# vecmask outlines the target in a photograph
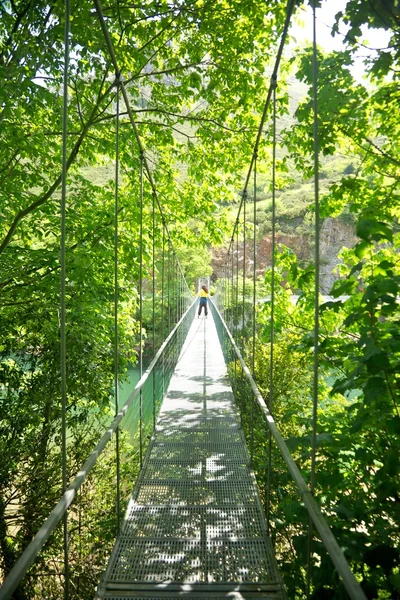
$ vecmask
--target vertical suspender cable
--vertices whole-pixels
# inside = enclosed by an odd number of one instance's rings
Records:
[[[229,324],[229,328],[231,329],[230,325],[231,319],[231,312],[230,289],[230,282],[231,284],[230,277],[230,246],[229,246],[227,254],[226,272],[227,292],[226,298],[227,314]],[[230,344],[228,343],[226,349],[227,347],[227,356],[229,357],[230,348]],[[228,361],[229,363],[229,359],[228,357]]]
[[[273,373],[274,351],[274,333],[275,299],[275,261],[276,239],[276,166],[276,77],[274,81],[273,100],[273,154],[272,177],[272,245],[271,252],[272,250],[271,279],[271,305],[270,328],[270,370],[269,411],[273,414]]]
[[[225,260],[223,267],[222,274],[223,287],[222,290],[222,311],[221,311],[224,318],[226,320],[226,269],[226,265],[227,257],[226,255]]]
[[[181,318],[184,312],[183,296],[184,294],[184,277],[183,273],[184,272],[180,273],[180,290],[179,294],[180,302],[180,313],[179,317]],[[183,329],[181,329],[182,333],[183,336]]]
[[[163,224],[162,243],[162,257],[161,290],[161,337],[163,341],[165,339],[164,326],[165,322],[164,311],[164,305],[165,301],[164,292],[165,270],[165,227]],[[165,378],[165,353],[163,353],[162,357],[162,399],[164,398]]]
[[[315,321],[314,326],[314,372],[313,395],[314,400],[313,407],[313,425],[312,462],[313,464],[311,472],[311,490],[314,494],[315,484],[316,440],[318,397],[319,350],[319,283],[320,261],[320,225],[319,202],[319,164],[318,117],[317,84],[318,71],[316,43],[316,4],[314,0],[313,7],[313,102],[314,122],[313,126],[314,132],[314,183],[315,205],[315,298],[314,317]]]
[[[247,191],[245,191],[243,195],[243,257],[243,270],[242,303],[242,352],[244,357],[245,331],[245,288],[246,266],[246,209]]]
[[[228,324],[229,322],[229,249],[228,249],[226,254],[225,269],[225,297],[224,304],[226,313],[225,316],[225,320]]]
[[[255,369],[256,329],[256,235],[257,221],[256,214],[257,170],[257,154],[255,154],[253,163],[254,167],[253,196],[253,302],[252,311],[253,315],[252,326],[252,373],[254,379],[255,377]],[[251,415],[251,429],[250,452],[251,460],[253,459],[254,447],[254,427],[255,415],[254,413],[255,409],[253,400]]]
[[[313,49],[312,60],[313,82],[313,125],[314,147],[314,187],[315,209],[315,294],[314,317],[314,362],[313,385],[313,410],[311,444],[311,463],[310,490],[313,495],[315,491],[316,473],[316,440],[318,397],[319,355],[319,277],[320,263],[319,234],[320,226],[319,203],[319,151],[318,128],[318,103],[317,99],[318,87],[318,71],[316,37],[316,1],[313,1]],[[310,518],[309,524],[308,547],[307,584],[307,597],[310,597],[310,591],[312,575],[312,532],[313,526]]]
[[[167,278],[167,292],[168,314],[168,334],[170,333],[171,329],[171,300],[170,293],[171,265],[171,253],[170,240],[168,240],[168,257]]]
[[[257,155],[254,158],[254,176],[253,199],[253,305],[252,310],[253,314],[252,327],[252,372],[253,378],[255,375],[255,345],[256,323],[256,230],[257,226],[256,209],[256,196],[257,174]]]
[[[178,265],[177,272],[177,322],[179,322],[181,315],[181,306],[182,286],[182,277],[179,268],[179,260],[177,264]]]
[[[172,326],[174,327],[178,321],[177,312],[177,289],[176,285],[178,280],[178,267],[177,258],[175,252],[173,252],[173,257],[172,272],[174,281],[173,282],[173,289],[172,300],[175,305],[173,308],[173,313]],[[174,350],[174,361],[177,360],[177,348],[178,350],[177,341],[177,336],[175,333],[175,342],[173,346]]]
[[[142,152],[140,155],[140,227],[139,234],[140,238],[139,243],[139,314],[140,326],[139,335],[140,339],[139,350],[139,364],[140,378],[142,378],[143,372],[143,327],[142,323],[143,313],[143,161],[144,157]],[[140,433],[140,466],[142,469],[143,461],[143,398],[142,389],[141,387],[139,398],[139,411]]]
[[[227,314],[229,326],[228,329],[232,330],[231,323],[232,325],[232,316],[231,293],[231,262],[230,247],[229,245],[227,256]],[[227,349],[228,355],[230,351],[230,346],[228,343]]]
[[[226,271],[226,267],[227,257],[226,255],[225,260],[223,267],[222,276],[223,280],[223,284],[222,297],[223,295],[222,302],[222,313],[225,320],[226,321]]]
[[[176,279],[175,286],[176,304],[175,309],[176,319],[176,323],[180,322],[179,321],[180,315],[180,292],[181,282],[180,265],[179,260],[177,255],[175,253],[176,259]],[[177,357],[178,359],[179,350],[180,330],[176,331],[177,349]]]
[[[225,315],[224,317],[226,322],[228,322],[229,316],[229,251],[227,251],[225,265],[225,298],[224,303],[225,311]],[[225,349],[225,353],[227,353],[229,346],[227,342],[226,336],[224,331]]]
[[[183,297],[183,273],[179,273],[179,291],[178,301],[179,311],[178,319],[179,321],[183,314],[183,303],[182,305]],[[183,328],[182,326],[179,330],[179,335],[180,345],[182,344],[183,340]]]
[[[272,229],[271,234],[272,240],[271,255],[271,304],[270,327],[270,368],[269,376],[270,380],[269,391],[269,410],[272,416],[273,414],[274,370],[274,334],[275,300],[275,259],[276,237],[276,177],[276,89],[277,85],[276,75],[273,76],[273,144],[272,151],[273,155],[272,160]],[[268,462],[266,500],[266,515],[268,534],[270,529],[270,497],[272,466],[272,438],[270,430],[268,438]]]
[[[115,407],[115,415],[117,415],[119,408],[119,351],[118,328],[118,302],[119,298],[118,287],[118,222],[119,200],[119,125],[120,103],[120,73],[116,73],[116,133],[115,156],[115,190],[114,213],[114,385]],[[119,442],[119,427],[116,431],[116,503],[117,525],[117,534],[119,530],[120,520],[120,465]]]
[[[232,257],[231,248],[230,246],[228,257],[229,263],[228,261],[229,279],[229,299],[230,313],[229,315],[230,327],[229,327],[232,332],[233,328],[233,301],[232,280]]]
[[[238,315],[239,287],[239,221],[239,213],[236,224],[236,265],[235,298],[235,322],[234,337],[237,344],[238,339],[238,335],[239,321]],[[235,378],[235,391],[237,395],[238,387],[237,383],[238,375],[238,367],[236,357],[235,359],[235,370],[234,374]]]
[[[231,262],[231,275],[230,273],[231,279],[231,308],[232,306],[231,313],[231,330],[233,333],[234,325],[234,245],[232,240],[231,245],[231,256],[230,254]]]
[[[175,291],[175,321],[174,326],[179,320],[179,273],[178,258],[175,253],[174,255],[175,261],[175,272],[174,270],[175,277],[175,283],[174,287]]]
[[[177,322],[179,322],[181,315],[181,285],[182,281],[181,276],[179,259],[177,257],[177,287],[176,285],[177,293]]]
[[[226,272],[227,292],[227,298],[226,302],[227,302],[228,317],[229,329],[231,329],[230,324],[231,318],[230,309],[230,277],[230,248],[228,248],[227,259]]]
[[[165,229],[163,226],[162,241],[162,256],[161,279],[161,326],[162,340],[164,340],[166,336],[165,337],[164,328],[165,322],[164,315],[164,309],[165,297],[164,293],[165,271]]]
[[[173,253],[173,279],[174,277],[173,284],[173,300],[174,304],[173,309],[173,319],[172,323],[174,327],[177,322],[178,320],[177,309],[178,306],[177,303],[178,298],[177,289],[178,273],[177,258],[175,253]]]
[[[65,5],[64,54],[63,95],[62,136],[62,178],[61,201],[61,225],[60,258],[61,281],[60,292],[60,352],[61,386],[61,404],[62,430],[61,434],[62,444],[62,483],[63,493],[65,493],[67,486],[67,435],[66,416],[67,394],[66,345],[66,190],[67,168],[67,141],[68,97],[68,75],[70,43],[69,39],[70,27],[70,0],[66,0]],[[66,511],[63,518],[63,536],[64,570],[65,583],[64,588],[64,599],[68,600],[70,596],[68,537],[68,517]]]
[[[181,302],[181,312],[180,316],[182,317],[185,311],[185,303],[184,299],[185,293],[185,289],[184,285],[185,283],[184,274],[182,270],[181,277],[181,290],[180,294]],[[182,330],[182,336],[183,334],[183,328]]]
[[[156,200],[154,191],[153,190],[152,199],[152,354],[153,360],[156,354],[155,345],[155,295],[156,291],[155,284],[155,237],[156,233],[155,228],[155,200]],[[156,394],[155,377],[156,371],[154,368],[152,377],[153,387],[153,429],[155,429],[156,417],[156,409],[155,400]]]
[[[236,325],[235,329],[236,337],[236,343],[238,342],[239,320],[239,235],[240,217],[239,213],[237,221],[236,238]]]

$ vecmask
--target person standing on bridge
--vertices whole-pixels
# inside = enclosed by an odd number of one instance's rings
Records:
[[[205,317],[207,317],[208,313],[208,306],[207,306],[209,294],[206,285],[202,285],[202,286],[198,294],[200,298],[200,300],[198,312],[198,318],[199,318],[202,310],[204,307]]]

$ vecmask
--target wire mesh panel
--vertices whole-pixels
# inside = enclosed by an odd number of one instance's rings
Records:
[[[220,464],[212,458],[200,461],[183,461],[177,462],[158,460],[149,460],[143,476],[148,479],[161,479],[163,477],[177,481],[186,480],[195,482],[200,480],[209,481],[222,481],[242,479],[248,474],[248,468],[246,463],[242,462],[231,461],[227,463]]]
[[[267,531],[254,475],[249,466],[250,459],[227,377],[225,363],[213,320],[209,317],[194,320],[183,347],[154,431],[144,462],[143,469],[132,493],[121,532],[98,590],[98,598],[118,597],[118,590],[124,590],[124,597],[137,598],[140,594],[140,586],[144,586],[149,597],[162,598],[165,593],[173,594],[173,585],[184,595],[187,584],[201,598],[220,597],[222,585],[227,593],[234,593],[237,586],[250,586],[257,598],[267,597],[284,598],[284,593]],[[269,586],[267,595],[262,597],[260,585]]]
[[[227,503],[247,504],[257,502],[257,496],[251,477],[242,480],[220,481],[216,482],[212,481],[203,482],[164,480],[156,481],[142,480],[140,488],[135,498],[138,503],[143,505],[152,504],[172,504],[195,505],[212,504],[223,505]]]

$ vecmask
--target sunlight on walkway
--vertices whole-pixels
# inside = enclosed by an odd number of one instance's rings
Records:
[[[249,466],[249,457],[237,413],[233,405],[233,397],[221,348],[213,319],[210,315],[193,321],[183,348],[165,400],[161,409],[155,433],[148,449],[143,469],[133,491],[124,522],[98,593],[98,598],[194,598],[247,598],[246,592],[259,599],[284,598],[271,543],[267,536],[263,514],[253,474]]]

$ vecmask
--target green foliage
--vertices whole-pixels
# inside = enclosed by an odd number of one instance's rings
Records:
[[[319,140],[323,176],[321,212],[323,218],[341,217],[357,224],[358,245],[342,253],[341,277],[331,293],[338,300],[321,307],[321,367],[317,496],[369,597],[397,597],[399,592],[398,553],[399,360],[398,271],[399,169],[398,73],[399,53],[398,8],[394,2],[348,0],[345,12],[336,17],[350,26],[344,52],[319,53]],[[0,5],[0,310],[0,454],[10,459],[0,465],[0,543],[2,572],[7,573],[60,494],[59,255],[60,185],[64,2],[9,2]],[[219,207],[235,203],[265,96],[265,73],[284,24],[286,4],[282,0],[215,3],[164,4],[153,0],[135,5],[108,4],[107,21],[167,224],[189,280],[208,272],[208,246],[222,243],[232,217]],[[68,114],[67,303],[69,477],[78,469],[110,415],[110,394],[113,383],[113,225],[116,92],[103,36],[91,1],[73,2]],[[282,249],[279,255],[275,312],[276,359],[273,407],[305,475],[309,472],[310,419],[308,381],[312,359],[313,269],[300,267],[291,251]],[[292,123],[288,116],[288,91],[280,90],[277,110],[287,125],[280,133],[285,149],[279,153],[278,227],[281,233],[310,234],[313,211],[310,178],[313,172],[313,137],[310,48],[303,50],[292,60],[306,93]],[[122,114],[120,133],[119,246],[118,253],[120,374],[136,359],[138,344],[139,211],[139,155],[126,114]],[[161,286],[163,231],[159,210],[153,232],[151,191],[145,181],[143,223],[145,349],[149,354],[154,333],[156,347],[176,315],[181,294],[175,273],[169,271],[169,306]],[[274,526],[291,597],[296,597],[304,579],[303,528],[294,524],[303,517],[298,502],[284,502],[295,493],[280,466],[274,488]],[[369,88],[353,81],[350,67],[362,25],[391,29],[391,44],[368,61]],[[102,558],[94,559],[92,548],[99,548],[101,531],[86,531],[72,552],[77,598],[90,597]],[[258,213],[259,237],[270,231],[269,131],[259,149]],[[270,387],[268,368],[271,305],[267,300],[259,313],[257,376],[265,394]],[[105,511],[107,544],[111,543],[110,487],[104,482],[105,505],[96,506],[90,481],[75,512]],[[343,594],[318,543],[315,551],[321,560],[314,588]],[[44,572],[60,558],[60,540],[56,535],[36,571]],[[58,597],[44,576],[39,591],[24,585],[20,597]],[[154,296],[151,287],[153,242],[158,280]],[[250,328],[250,302],[243,318],[243,346]],[[348,156],[335,169],[329,159],[345,149]],[[266,464],[257,448],[256,470],[260,480]],[[231,301],[229,319],[240,329],[240,318]],[[106,455],[95,485],[102,481],[111,459]],[[266,298],[271,281],[270,272],[257,296]],[[258,431],[256,445],[265,450],[265,431]],[[293,543],[285,537],[283,523],[290,523]],[[290,299],[293,290],[301,293],[295,306]],[[89,571],[78,574],[80,558]]]
[[[59,342],[61,129],[63,68],[64,2],[7,2],[0,5],[0,292],[0,429],[0,452],[11,459],[0,467],[0,570],[6,575],[60,495],[60,355]],[[104,9],[115,51],[164,214],[163,218],[190,280],[209,271],[208,245],[222,242],[228,224],[219,215],[218,201],[230,201],[248,158],[264,92],[264,75],[271,49],[278,40],[284,18],[284,3],[279,0],[267,4],[254,0],[248,4],[232,1],[221,7],[205,3],[167,4],[150,1],[135,6],[109,5]],[[116,88],[101,27],[91,1],[71,2],[71,57],[68,75],[67,281],[66,286],[68,477],[78,470],[111,416],[110,403],[113,388],[114,300],[114,182]],[[139,260],[139,153],[124,105],[121,101],[118,267],[119,372],[122,378],[129,363],[134,365],[139,347],[138,298]],[[157,206],[155,232],[152,226],[152,194],[145,180],[143,218],[144,337],[147,358],[176,320],[182,296],[175,267],[162,267],[163,223]],[[78,547],[71,546],[74,598],[91,598],[102,557],[94,558],[93,549],[100,544],[100,532],[85,530]],[[60,591],[46,575],[61,559],[58,533],[18,594],[22,597],[60,597]],[[89,484],[76,508],[77,514],[98,510],[108,514],[112,482],[104,481],[105,507],[97,506]],[[156,287],[153,299],[153,243],[156,251]],[[44,574],[36,591],[32,584],[39,572]],[[232,112],[232,97],[242,98]],[[94,487],[98,488],[104,473],[100,472]],[[107,524],[107,545],[111,533]]]
[[[350,26],[346,39],[348,45],[345,52],[320,55],[318,90],[320,154],[325,155],[346,150],[352,161],[343,170],[343,176],[325,188],[321,203],[321,213],[324,218],[343,216],[353,223],[359,240],[354,247],[342,251],[338,278],[331,291],[334,300],[322,304],[320,312],[321,325],[319,349],[320,369],[317,441],[323,439],[323,443],[317,445],[317,497],[368,598],[398,598],[399,530],[398,498],[399,482],[398,457],[400,453],[398,424],[399,418],[399,308],[398,301],[399,275],[398,259],[399,173],[398,119],[394,118],[393,103],[399,91],[397,74],[391,79],[386,77],[390,69],[398,69],[398,30],[395,5],[389,3],[369,5],[348,0],[346,11],[337,15],[338,29],[342,21]],[[313,296],[306,273],[299,270],[292,258],[288,263],[285,251],[277,263],[286,266],[283,285],[299,288],[300,296],[295,309],[288,310],[281,328],[280,307],[282,292],[278,290],[276,339],[278,349],[283,343],[288,344],[287,361],[292,360],[293,348],[306,350],[313,342],[311,315]],[[308,177],[312,172],[313,150],[310,65],[310,49],[296,58],[299,79],[309,84],[309,93],[297,111],[298,123],[284,132],[288,151],[298,168]],[[369,87],[354,82],[348,68],[363,24],[391,29],[392,36],[389,48],[378,52],[368,61],[366,75],[370,77]],[[321,568],[315,569],[316,583],[334,598],[344,597],[333,580],[329,581],[327,564],[317,545]],[[292,431],[292,448],[307,447],[307,435],[298,436],[298,420],[293,417],[285,422],[285,431]],[[304,353],[304,365],[312,366],[312,353]],[[306,455],[298,458],[302,468],[307,466]],[[297,306],[302,309],[302,321],[296,319]],[[299,335],[299,324],[305,325],[305,334]],[[303,409],[301,395],[297,392],[299,408]]]
[[[184,274],[188,285],[195,291],[194,287],[197,279],[202,277],[206,277],[212,275],[212,268],[210,264],[211,258],[211,251],[201,246],[194,246],[192,247],[187,247],[179,248],[177,253],[180,261],[183,266]]]
[[[336,300],[321,305],[321,322],[317,448],[317,496],[338,541],[366,590],[379,589],[395,595],[398,558],[398,506],[400,439],[399,390],[398,379],[400,354],[398,289],[399,285],[398,248],[399,235],[394,236],[389,224],[373,218],[370,211],[367,218],[360,216],[357,227],[361,240],[357,246],[342,252],[341,278],[334,285],[331,293]],[[299,466],[307,479],[309,467],[311,420],[311,386],[314,298],[312,269],[300,269],[292,251],[281,247],[277,259],[274,331],[273,410],[278,424]],[[258,317],[262,327],[256,353],[256,377],[265,398],[269,399],[270,301],[267,301]],[[294,568],[297,559],[286,552],[284,533],[279,524],[288,525],[284,507],[276,496],[272,494],[275,531],[283,562]],[[262,459],[267,437],[261,429],[260,452],[254,460],[261,486],[265,486]],[[315,570],[314,587],[330,586],[325,570]],[[275,473],[275,486],[287,486],[286,474],[283,469],[280,476]],[[293,286],[301,292],[296,304],[291,301]],[[301,581],[302,562],[299,554],[298,577]],[[322,549],[313,550],[324,560]],[[266,279],[270,286],[270,271]]]
[[[337,22],[349,25],[345,51],[326,54],[319,49],[318,106],[321,218],[340,218],[353,227],[359,241],[339,255],[338,278],[330,292],[333,298],[320,307],[319,362],[316,477],[316,498],[368,598],[397,598],[399,594],[399,431],[399,230],[399,124],[395,103],[399,96],[398,7],[393,3],[361,3],[349,0],[345,11],[337,14]],[[257,381],[306,480],[309,476],[312,420],[311,409],[311,375],[314,359],[314,267],[301,266],[293,251],[282,247],[278,249],[274,306],[274,355],[272,383],[270,378],[271,324],[271,272],[266,271],[267,300],[258,313],[259,330],[256,341],[255,370]],[[271,528],[290,598],[305,598],[307,517],[278,453],[268,445],[268,433],[261,416],[252,406],[251,395],[237,365],[232,364],[237,395],[242,408],[242,419],[249,443],[254,445],[254,466],[264,500],[269,487],[271,498]],[[286,212],[292,233],[297,225],[294,218],[309,215],[311,230],[314,200],[311,193],[302,197],[300,182],[313,176],[312,48],[301,49],[293,59],[298,79],[308,88],[297,109],[294,123],[287,120],[282,136],[294,187],[277,191],[277,232],[281,233]],[[391,29],[390,46],[366,61],[366,85],[354,81],[350,68],[362,25]],[[313,544],[312,597],[346,598],[345,592],[318,538]],[[270,233],[271,202],[268,198],[257,203],[257,219],[265,235]],[[342,163],[334,175],[328,170],[338,153],[343,155]],[[272,453],[273,475],[268,483],[266,475],[268,453]]]

